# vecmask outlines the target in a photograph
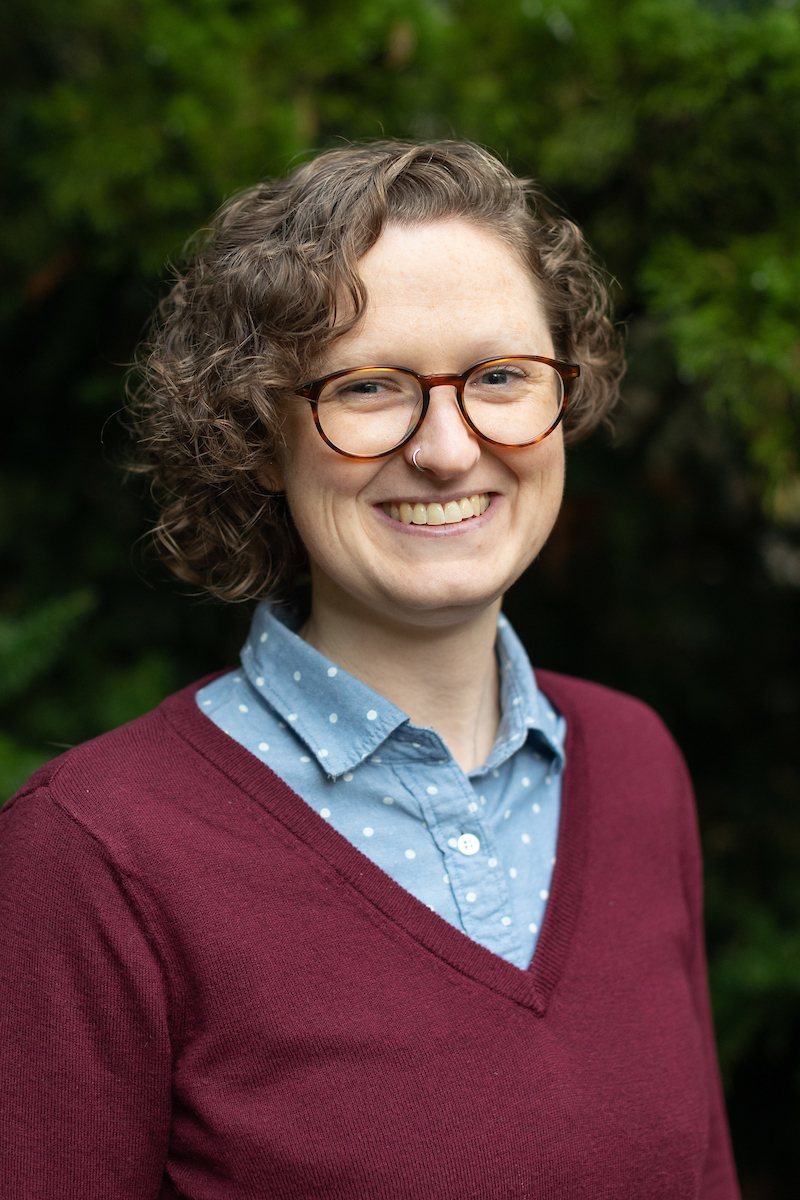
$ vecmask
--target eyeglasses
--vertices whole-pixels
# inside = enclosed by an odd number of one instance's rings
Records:
[[[403,368],[375,366],[339,371],[299,387],[296,392],[309,401],[318,433],[333,450],[350,458],[375,459],[391,454],[413,438],[426,416],[432,387],[455,386],[459,411],[470,429],[485,442],[509,448],[533,445],[548,436],[561,423],[572,384],[579,378],[580,366],[537,356],[520,356],[482,361],[460,375],[445,374],[424,376]]]

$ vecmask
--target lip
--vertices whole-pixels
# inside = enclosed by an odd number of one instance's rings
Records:
[[[405,524],[386,515],[381,506],[384,503],[440,503],[444,505],[450,500],[459,499],[464,495],[463,491],[454,496],[437,497],[433,500],[429,499],[411,500],[404,496],[402,501],[392,500],[385,500],[372,507],[379,520],[384,522],[394,530],[410,536],[433,537],[464,535],[473,529],[482,528],[495,514],[502,498],[498,492],[484,491],[489,497],[489,506],[482,515],[458,522],[436,526]]]

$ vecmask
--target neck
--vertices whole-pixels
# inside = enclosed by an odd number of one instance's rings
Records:
[[[484,762],[494,742],[500,717],[499,678],[494,647],[500,600],[467,619],[435,628],[382,620],[348,596],[341,604],[314,588],[310,619],[299,633],[310,645],[403,710],[415,725],[432,728],[441,736],[456,761],[465,773]]]

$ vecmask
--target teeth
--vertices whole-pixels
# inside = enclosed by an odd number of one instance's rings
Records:
[[[488,493],[474,495],[455,501],[450,501],[443,505],[437,502],[426,504],[419,502],[413,505],[407,502],[387,502],[382,504],[383,511],[393,519],[405,524],[430,525],[452,524],[480,515],[488,509],[490,503]]]

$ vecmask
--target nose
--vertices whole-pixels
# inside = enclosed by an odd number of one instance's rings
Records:
[[[455,386],[442,385],[431,388],[429,405],[424,421],[414,437],[403,449],[405,459],[411,466],[416,451],[418,465],[443,480],[454,478],[467,472],[477,463],[481,452],[480,441],[463,419],[457,402]]]

